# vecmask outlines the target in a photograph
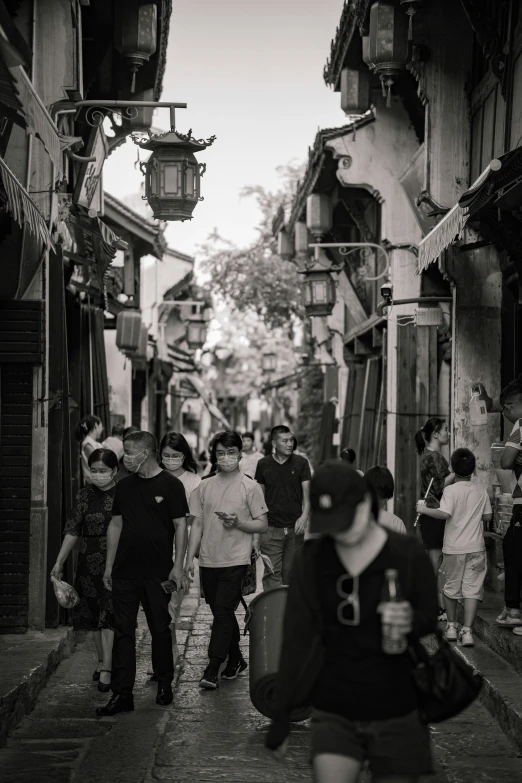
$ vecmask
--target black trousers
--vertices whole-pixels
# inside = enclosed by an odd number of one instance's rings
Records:
[[[522,527],[514,526],[518,521],[522,526],[522,505],[515,505],[513,509],[513,513],[511,524],[504,537],[503,542],[503,550],[505,573],[505,603],[507,608],[516,609],[520,609],[522,582]]]
[[[113,588],[112,592],[115,623],[115,629],[112,664],[112,689],[114,693],[131,698],[135,681],[136,671],[136,625],[140,602],[143,607],[151,636],[152,658],[152,667],[160,682],[172,682],[174,675],[174,666],[170,625],[171,619],[168,607],[170,597],[161,589],[161,579],[113,579]]]
[[[242,583],[247,573],[247,565],[218,568],[212,568],[200,567],[200,577],[206,602],[210,606],[214,619],[208,651],[208,657],[224,661],[227,657],[234,662],[239,661],[240,653],[239,647],[240,633],[238,624],[235,614],[241,599],[241,593]]]

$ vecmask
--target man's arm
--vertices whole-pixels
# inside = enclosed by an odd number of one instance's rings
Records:
[[[521,449],[515,445],[507,444],[504,448],[502,453],[500,462],[501,464],[501,468],[507,470],[512,469],[517,459],[521,453]]]
[[[257,534],[261,534],[266,532],[268,528],[268,521],[267,514],[263,513],[257,517],[237,524],[237,529],[247,533]]]
[[[440,510],[441,509],[433,509],[426,506],[423,501],[418,501],[417,506],[417,512],[435,519],[446,520],[450,518],[451,514]]]
[[[183,566],[187,543],[186,536],[186,516],[174,518],[173,522],[175,530],[175,556],[173,568],[169,576],[172,580],[176,582],[178,589],[181,587],[184,577],[184,570]]]
[[[113,516],[107,530],[107,548],[105,572],[103,578],[104,585],[108,590],[112,590],[112,570],[117,551],[122,529],[123,519],[121,515]]]
[[[302,482],[303,496],[303,502],[302,513],[295,524],[295,532],[298,536],[304,534],[308,521],[310,513],[310,480],[306,480]]]
[[[203,531],[203,518],[195,515],[191,526],[185,568],[186,575],[192,577],[194,576],[194,563],[193,565],[194,558],[199,549]]]

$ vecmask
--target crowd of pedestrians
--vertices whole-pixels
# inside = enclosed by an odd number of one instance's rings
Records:
[[[101,692],[113,691],[109,702],[96,710],[99,716],[134,710],[133,689],[136,672],[135,636],[139,606],[144,609],[152,640],[151,678],[157,682],[157,704],[171,704],[175,661],[175,624],[198,559],[202,593],[213,615],[206,665],[198,685],[212,691],[223,681],[235,679],[248,665],[241,652],[237,612],[250,568],[261,554],[269,566],[262,577],[264,592],[288,585],[280,667],[274,692],[273,721],[267,736],[267,748],[284,755],[293,710],[307,705],[312,708],[311,732],[314,773],[317,783],[355,783],[363,763],[370,763],[374,780],[414,781],[431,770],[430,734],[418,711],[409,647],[444,624],[445,639],[473,646],[472,626],[482,597],[487,567],[483,527],[492,517],[491,503],[485,488],[474,480],[476,458],[467,447],[455,450],[448,464],[443,452],[451,437],[445,420],[432,416],[414,438],[420,458],[420,498],[416,505],[418,527],[407,535],[406,524],[389,509],[395,491],[393,475],[386,467],[374,466],[364,474],[356,468],[356,454],[351,448],[313,470],[288,426],[275,426],[258,452],[253,433],[220,432],[211,441],[206,476],[182,433],[169,432],[159,445],[150,433],[117,426],[103,443],[101,420],[89,415],[78,427],[84,487],[79,492],[52,575],[60,579],[67,557],[80,539],[75,585],[81,600],[72,612],[73,627],[93,632],[99,662],[93,677]],[[522,579],[522,384],[518,378],[494,402],[481,390],[490,410],[501,409],[513,426],[502,457],[502,468],[514,470],[513,519],[504,540],[505,608],[496,621],[522,635],[520,600]],[[463,603],[463,624],[457,625],[457,602]]]

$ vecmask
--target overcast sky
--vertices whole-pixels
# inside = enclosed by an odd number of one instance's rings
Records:
[[[162,101],[187,102],[189,109],[177,111],[177,129],[185,133],[190,127],[197,138],[217,135],[214,146],[198,154],[198,160],[207,163],[207,171],[202,181],[203,202],[197,205],[191,222],[168,224],[167,237],[170,245],[183,252],[193,253],[215,227],[227,238],[243,246],[254,237],[258,214],[252,202],[238,198],[242,186],[256,184],[275,189],[279,185],[275,168],[292,160],[304,160],[318,128],[341,126],[347,121],[340,107],[340,96],[325,86],[322,74],[343,6],[342,0],[174,0]],[[104,188],[120,199],[138,191],[142,177],[133,164],[136,159],[136,146],[129,142],[112,154],[104,167]],[[154,126],[168,128],[168,110],[159,110]]]

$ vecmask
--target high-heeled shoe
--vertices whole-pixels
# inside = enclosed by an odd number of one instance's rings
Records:
[[[107,684],[102,682],[100,679],[98,682],[98,691],[102,692],[103,693],[109,692],[111,689],[111,682],[107,683]],[[100,669],[100,675],[102,672],[109,673],[113,674],[110,670],[106,670],[102,669],[101,671]]]
[[[92,676],[92,681],[94,682],[98,682],[100,678],[100,673],[97,668]],[[104,662],[101,660],[99,660],[99,664]]]

